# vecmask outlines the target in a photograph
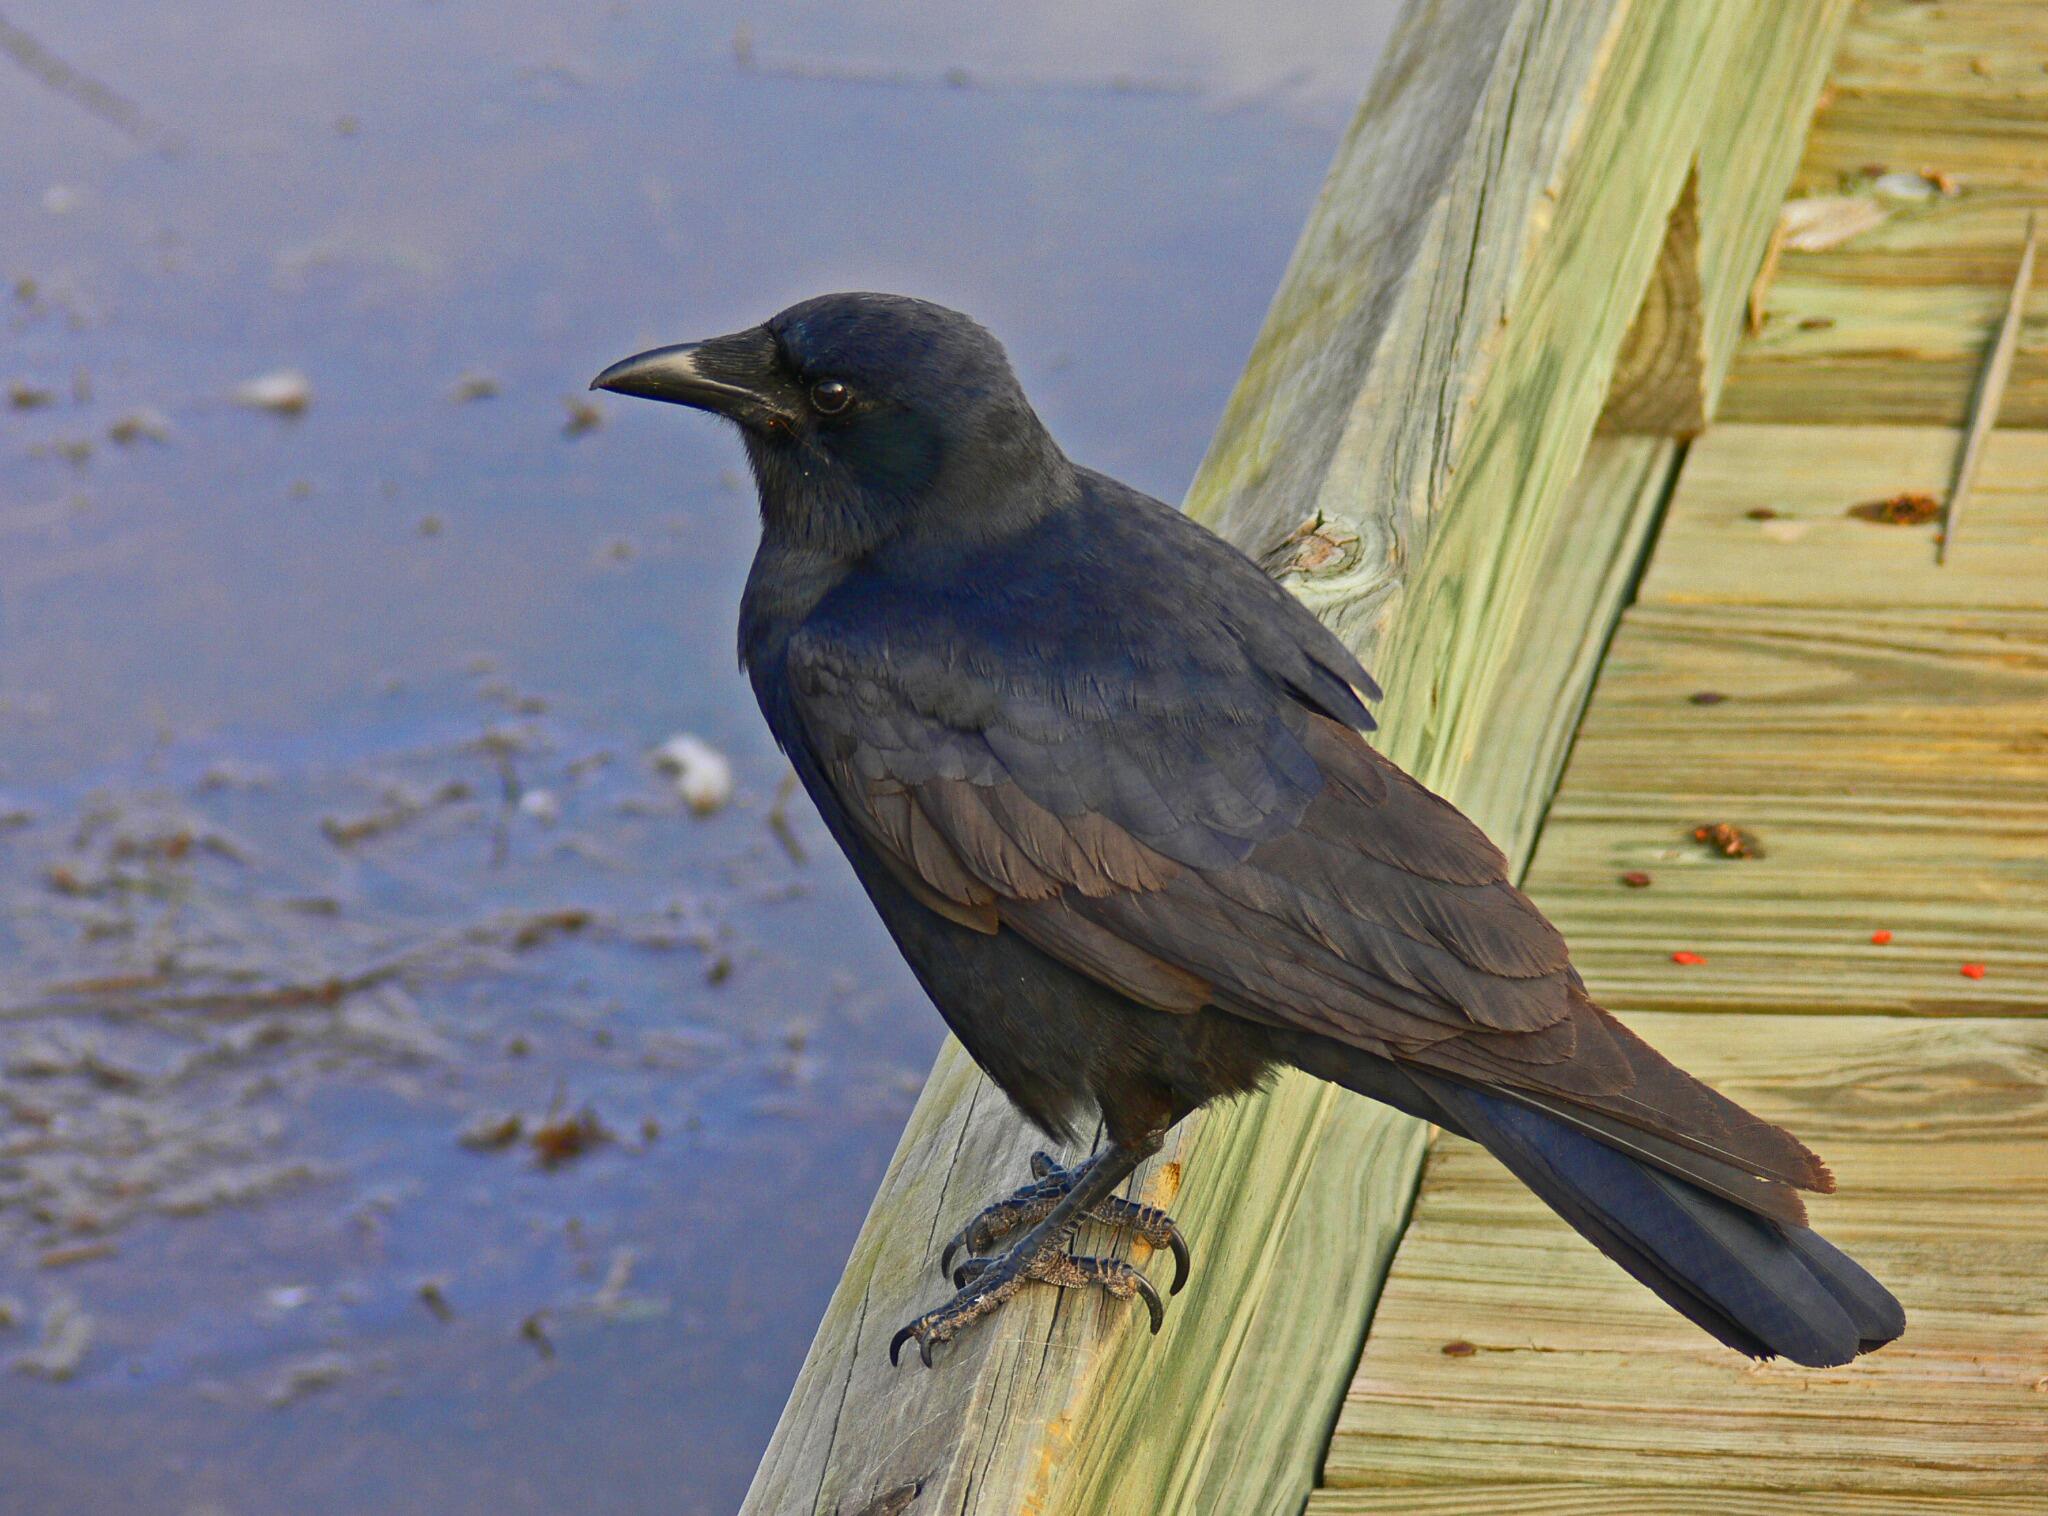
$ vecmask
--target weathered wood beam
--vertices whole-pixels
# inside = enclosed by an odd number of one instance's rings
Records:
[[[1668,210],[1706,139],[1741,39],[1779,0],[1701,6],[1692,0],[1412,0],[1322,193],[1188,507],[1273,566],[1364,655],[1384,682],[1387,751],[1470,810],[1522,860],[1670,469],[1672,444],[1655,438],[1613,438],[1581,472],[1616,354],[1658,254]],[[891,1371],[885,1349],[894,1328],[938,1297],[938,1243],[1023,1168],[1036,1140],[950,1044],[911,1119],[749,1495],[749,1513],[1295,1511],[1304,1497],[1419,1171],[1423,1136],[1415,1124],[1305,1078],[1183,1124],[1144,1187],[1174,1205],[1197,1250],[1196,1280],[1150,1340],[1121,1305],[1047,1290],[1026,1292],[993,1324],[950,1345],[937,1372]],[[1843,10],[1838,0],[1802,0],[1796,45],[1824,58]]]

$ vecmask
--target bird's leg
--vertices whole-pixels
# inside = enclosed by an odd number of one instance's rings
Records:
[[[1064,1248],[1080,1221],[1098,1210],[1144,1158],[1159,1150],[1161,1134],[1153,1131],[1134,1143],[1115,1143],[1072,1171],[1063,1171],[1064,1191],[1008,1252],[992,1259],[974,1259],[959,1271],[960,1291],[949,1301],[898,1330],[889,1347],[893,1365],[904,1342],[916,1339],[921,1360],[930,1367],[932,1344],[948,1341],[964,1328],[996,1311],[1033,1279],[1064,1286],[1096,1286],[1119,1298],[1144,1297],[1156,1332],[1164,1313],[1150,1282],[1131,1265],[1115,1260],[1071,1257]],[[1049,1170],[1036,1183],[1045,1184],[1053,1179]]]
[[[938,1268],[958,1286],[965,1281],[952,1266],[952,1258],[963,1248],[971,1254],[984,1253],[1020,1228],[1041,1221],[1103,1155],[1099,1153],[1070,1168],[1063,1168],[1049,1153],[1035,1152],[1030,1161],[1033,1181],[982,1210],[952,1237],[942,1251]],[[1189,1248],[1182,1233],[1165,1210],[1111,1194],[1089,1209],[1085,1217],[1111,1227],[1129,1230],[1157,1250],[1171,1250],[1177,1269],[1169,1294],[1177,1294],[1185,1284],[1191,1267]],[[971,1258],[962,1267],[969,1268],[977,1261]]]

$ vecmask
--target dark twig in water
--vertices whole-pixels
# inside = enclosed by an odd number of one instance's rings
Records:
[[[553,937],[578,933],[593,923],[590,911],[574,907],[513,914],[433,937],[346,973],[268,984],[166,973],[83,980],[51,986],[43,996],[25,1002],[0,1005],[0,1022],[70,1014],[137,1016],[180,1011],[223,1012],[333,1005],[348,997],[438,967],[449,973],[472,966],[477,948],[525,951]]]
[[[141,146],[154,148],[170,156],[183,150],[182,138],[149,120],[138,106],[105,84],[60,59],[32,35],[0,16],[0,50],[46,87],[67,98],[95,117]]]
[[[801,81],[898,87],[1017,92],[1041,94],[1095,94],[1192,97],[1206,92],[1197,81],[1125,75],[1066,77],[1023,74],[980,74],[958,65],[942,69],[919,69],[856,61],[764,57],[755,49],[750,30],[743,25],[735,34],[732,45],[735,62],[740,71],[762,77]]]
[[[2029,212],[2024,246],[2009,296],[2007,308],[1974,398],[1964,447],[1949,494],[1936,554],[1937,564],[1945,563],[1965,504],[1969,496],[1988,436],[1994,426],[2014,359],[2025,301],[2032,278],[2037,244],[2038,213]]]
[[[769,828],[792,862],[800,866],[807,862],[807,855],[790,824],[788,808],[797,788],[797,778],[794,771],[785,773],[778,786],[766,819]]]

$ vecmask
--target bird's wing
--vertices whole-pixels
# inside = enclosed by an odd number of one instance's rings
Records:
[[[1825,1165],[1801,1144],[1668,1063],[1590,1000],[1556,930],[1507,878],[1505,858],[1472,822],[1381,756],[1310,691],[1298,670],[1266,671],[1256,646],[1226,658],[1207,648],[1199,668],[1163,650],[1093,675],[999,656],[957,625],[928,618],[913,644],[804,630],[789,644],[788,683],[812,764],[861,836],[925,905],[977,931],[1013,930],[1045,952],[1150,1007],[1184,1014],[1212,1004],[1251,1020],[1308,1033],[1520,1098],[1764,1213],[1795,1221],[1804,1211],[1789,1187],[1832,1189]]]

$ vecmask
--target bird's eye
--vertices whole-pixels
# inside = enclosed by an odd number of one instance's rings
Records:
[[[822,414],[835,414],[845,409],[852,397],[849,387],[839,380],[823,380],[814,385],[811,390],[811,398],[814,408]]]

